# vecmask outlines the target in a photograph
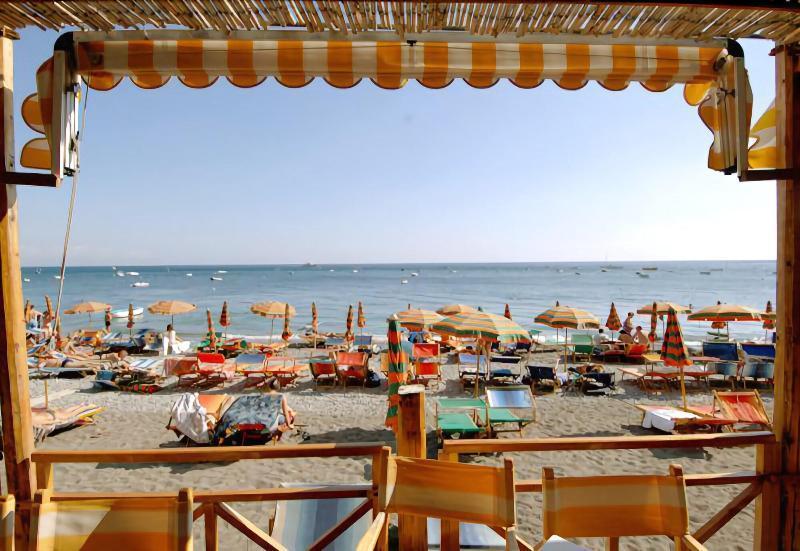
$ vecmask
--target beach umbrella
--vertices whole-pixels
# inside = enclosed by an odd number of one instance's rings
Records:
[[[650,319],[650,330],[648,335],[648,339],[651,343],[655,343],[658,320],[658,314],[657,305],[654,301],[651,308]]]
[[[111,306],[105,303],[90,301],[77,304],[71,308],[64,311],[64,314],[72,315],[79,314],[89,314],[89,323],[91,324],[93,313],[103,312],[111,307]],[[31,311],[33,308],[31,304]]]
[[[401,326],[412,331],[422,331],[427,327],[441,320],[442,316],[432,311],[421,309],[414,309],[410,308],[393,314],[389,317],[389,321],[394,320],[398,321]]]
[[[30,302],[30,300],[26,300],[23,311],[24,319],[26,323],[29,321],[29,312],[32,308],[32,306]]]
[[[775,321],[775,316],[771,302],[769,300],[766,304],[765,310],[762,314],[762,317],[764,320],[762,327],[765,331],[765,343],[767,339],[767,334],[769,330],[775,330],[776,326]]]
[[[287,304],[285,308],[284,321],[284,325],[281,337],[284,341],[288,343],[292,335],[290,327],[290,320],[291,318],[289,310],[289,305]]]
[[[220,315],[219,322],[220,326],[226,329],[230,326],[230,320],[228,312],[228,308],[227,301],[224,301]]]
[[[535,323],[544,325],[558,329],[565,328],[565,334],[564,350],[565,356],[565,366],[567,362],[568,329],[579,330],[598,329],[600,325],[599,320],[590,313],[586,311],[567,306],[563,306],[557,301],[556,306],[541,313],[534,318]]]
[[[131,303],[129,303],[128,314],[127,328],[129,329],[129,333],[132,338],[132,329],[135,325],[134,318],[134,314],[133,307]],[[107,317],[109,320],[109,326],[110,324],[110,309],[107,312]]]
[[[288,311],[289,317],[293,317],[297,314],[295,308],[287,303],[275,301],[267,301],[253,304],[250,309],[253,314],[272,319],[270,335],[270,340],[271,342],[274,332],[274,320],[278,318],[282,318],[286,316]]]
[[[690,321],[704,321],[712,323],[712,327],[720,329],[725,326],[729,335],[728,323],[732,321],[757,322],[763,319],[762,314],[756,310],[745,306],[740,305],[724,304],[718,301],[716,305],[700,309],[690,314],[687,319]],[[725,324],[721,327],[719,324]]]
[[[364,311],[363,306],[361,301],[359,301],[358,304],[357,323],[357,327],[358,325],[360,331],[360,335],[363,335],[363,329],[366,324],[366,320]]]
[[[684,367],[693,365],[684,341],[677,313],[674,309],[670,309],[667,314],[667,321],[661,351],[661,355],[664,365],[678,368],[680,372],[681,391],[684,409],[687,405],[686,398],[685,386]]]
[[[637,314],[644,315],[651,315],[654,310],[659,316],[668,314],[670,308],[674,309],[677,314],[688,314],[692,312],[691,308],[670,302],[663,302],[655,301],[643,306],[636,311]]]
[[[344,336],[344,341],[349,342],[353,340],[353,333],[352,329],[353,323],[353,306],[349,305],[346,321],[346,328]]]
[[[611,330],[613,339],[613,332],[621,330],[622,324],[617,311],[614,303],[612,301],[610,308],[609,314],[605,323],[605,327]]]
[[[196,310],[196,305],[182,301],[172,300],[162,300],[148,306],[148,312],[155,315],[171,316],[171,325],[174,325],[174,316],[191,312]]]
[[[109,308],[105,310],[104,319],[104,324],[107,332],[108,330],[109,332],[112,322],[111,309]]]
[[[319,328],[318,315],[316,305],[313,301],[311,307],[312,318],[311,325],[312,331],[315,335],[318,334]]]
[[[443,316],[448,316],[461,313],[468,313],[477,312],[477,309],[467,305],[459,304],[450,304],[439,308],[436,312]]]
[[[509,304],[507,303],[505,304],[504,317],[505,317],[510,320],[512,320],[512,316],[510,311]]]
[[[216,338],[216,334],[210,309],[207,309],[207,321],[208,333],[209,347],[216,351],[216,345],[217,343]]]
[[[473,338],[486,349],[485,353],[488,359],[488,347],[490,343],[495,342],[509,343],[514,342],[529,342],[530,334],[517,323],[503,316],[482,312],[456,314],[445,318],[429,326],[432,331],[444,336],[460,338]],[[481,346],[478,346],[478,367],[480,366]],[[478,392],[477,377],[474,392],[476,397]]]
[[[399,388],[404,381],[408,363],[408,356],[401,346],[401,341],[400,324],[398,320],[389,320],[388,325],[387,339],[388,343],[388,407],[385,422],[385,426],[389,427],[392,431],[397,431],[398,421],[399,399]]]

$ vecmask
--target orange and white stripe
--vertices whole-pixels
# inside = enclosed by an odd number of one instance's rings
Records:
[[[205,88],[223,76],[239,88],[256,86],[271,77],[286,87],[302,87],[319,77],[337,88],[350,88],[366,78],[382,88],[397,89],[412,79],[429,88],[443,88],[459,78],[475,88],[488,88],[505,78],[521,88],[532,88],[549,79],[564,89],[577,90],[593,80],[609,90],[621,90],[636,81],[650,91],[663,91],[677,83],[693,87],[696,102],[701,102],[701,116],[714,133],[715,138],[709,163],[712,168],[725,169],[731,166],[734,123],[720,113],[733,112],[722,108],[730,102],[716,91],[730,88],[726,50],[719,47],[571,44],[452,42],[403,42],[187,39],[183,40],[77,41],[70,53],[74,58],[74,74],[58,75],[73,64],[60,61],[58,52],[40,68],[37,74],[38,101],[42,115],[39,130],[43,130],[52,148],[57,143],[59,150],[51,155],[54,173],[60,174],[67,140],[61,129],[70,114],[57,112],[73,106],[62,107],[52,93],[54,81],[73,83],[80,76],[95,90],[110,90],[126,77],[144,89],[159,88],[174,76],[191,88]],[[43,168],[40,155],[31,152],[26,158],[32,168]]]
[[[777,112],[774,99],[768,108],[759,119],[752,128],[750,132],[750,138],[754,140],[749,149],[749,164],[751,168],[762,169],[777,168]]]

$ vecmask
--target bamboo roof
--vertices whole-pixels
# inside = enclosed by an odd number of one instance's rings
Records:
[[[520,37],[537,33],[600,37],[650,39],[694,39],[759,37],[786,43],[800,39],[800,0],[729,0],[721,2],[706,0],[694,3],[618,1],[614,3],[588,3],[572,1],[505,2],[408,2],[362,1],[260,0],[181,0],[19,1],[0,2],[0,25],[10,29],[37,27],[44,29],[78,28],[84,30],[108,31],[116,28],[139,29],[174,27],[221,31],[298,29],[318,33],[356,34],[371,31],[388,31],[399,35],[440,31],[460,31],[490,37],[502,34]]]

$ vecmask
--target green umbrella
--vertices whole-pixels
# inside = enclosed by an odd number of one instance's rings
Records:
[[[387,333],[389,350],[388,355],[388,408],[385,423],[385,425],[395,431],[397,431],[399,403],[399,389],[405,378],[408,360],[406,352],[402,349],[401,342],[400,323],[396,320],[390,320]]]
[[[684,408],[687,406],[686,399],[684,373],[684,367],[692,365],[688,350],[685,344],[679,322],[677,313],[674,308],[670,308],[667,315],[666,329],[664,334],[661,352],[661,358],[666,366],[676,367],[680,369],[681,390]]]

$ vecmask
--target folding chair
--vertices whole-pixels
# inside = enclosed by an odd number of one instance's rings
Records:
[[[529,387],[524,385],[513,385],[515,386],[492,387],[486,387],[486,400],[488,415],[488,429],[491,435],[495,435],[500,432],[508,432],[508,428],[504,430],[498,428],[498,425],[516,425],[516,429],[511,429],[522,435],[523,428],[536,420],[536,414],[535,399]]]
[[[363,352],[345,352],[341,351],[335,353],[334,358],[337,376],[342,385],[346,388],[348,379],[354,379],[359,382],[363,387],[366,383],[366,379],[368,374],[368,355]]]
[[[676,549],[705,550],[704,546],[689,534],[689,520],[683,471],[679,465],[670,465],[670,475],[599,476],[587,477],[555,477],[552,468],[546,467],[542,470],[543,515],[543,537],[545,541],[556,535],[565,538],[582,538],[601,537],[608,538],[606,549],[618,549],[619,537],[634,536],[666,536],[674,540]]]

